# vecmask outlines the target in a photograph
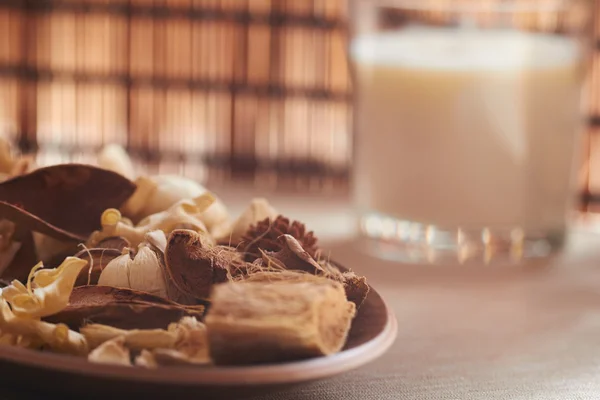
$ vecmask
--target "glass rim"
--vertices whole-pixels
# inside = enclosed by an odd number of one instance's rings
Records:
[[[501,12],[505,13],[526,12],[559,12],[564,11],[579,3],[583,3],[583,0],[548,0],[541,2],[538,0],[521,0],[499,1],[494,3],[484,2],[480,0],[392,0],[348,0],[352,3],[372,4],[374,6],[382,6],[413,11],[423,11],[455,13],[464,12]]]

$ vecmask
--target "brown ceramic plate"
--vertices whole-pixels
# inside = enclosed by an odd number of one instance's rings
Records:
[[[3,391],[18,394],[19,398],[38,398],[49,393],[64,393],[86,399],[100,397],[111,399],[139,395],[155,398],[233,398],[241,393],[261,393],[308,381],[326,378],[351,370],[368,363],[379,357],[392,345],[397,333],[397,323],[394,315],[376,291],[372,290],[355,317],[345,349],[335,355],[296,362],[256,366],[232,367],[165,367],[153,370],[136,367],[125,367],[94,364],[80,358],[9,347],[0,347],[0,370],[3,374],[2,385]]]

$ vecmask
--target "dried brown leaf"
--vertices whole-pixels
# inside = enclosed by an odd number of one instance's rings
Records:
[[[5,218],[17,223],[17,228],[43,233],[58,239],[84,240],[95,230],[99,228],[100,215],[108,208],[119,208],[135,191],[135,184],[117,173],[89,165],[77,164],[61,164],[38,169],[30,173],[15,177],[0,183],[0,218]]]

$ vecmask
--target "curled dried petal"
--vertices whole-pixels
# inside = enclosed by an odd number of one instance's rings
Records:
[[[40,263],[33,268],[25,291],[23,291],[23,285],[15,281],[8,287],[3,289],[1,296],[9,302],[15,315],[25,315],[29,317],[43,317],[55,314],[64,309],[67,305],[76,280],[83,267],[87,265],[87,261],[74,257],[67,257],[60,266],[54,269],[39,269],[44,266]]]
[[[124,338],[121,336],[105,342],[88,354],[88,361],[96,363],[127,366],[131,366],[130,351],[124,345]]]
[[[120,329],[105,325],[99,324],[90,324],[81,328],[80,331],[85,337],[88,342],[90,347],[94,348],[109,340],[119,337],[123,337],[125,346],[133,350],[151,349],[165,347],[174,347],[177,340],[177,334],[174,332],[170,332],[160,329],[138,330],[128,330]]]
[[[13,313],[5,299],[0,299],[0,330],[5,333],[30,337],[37,337],[45,344],[49,345],[53,349],[59,352],[80,355],[84,355],[88,353],[88,348],[87,343],[83,335],[69,329],[65,326],[61,324],[57,325],[22,316],[18,316]]]
[[[158,367],[158,365],[157,361],[154,356],[150,351],[146,350],[142,350],[140,354],[135,358],[135,365],[138,366],[153,369]]]

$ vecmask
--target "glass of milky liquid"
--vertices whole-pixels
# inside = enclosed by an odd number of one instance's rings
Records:
[[[370,251],[381,257],[419,263],[518,260],[548,256],[563,248],[566,242],[570,213],[577,199],[577,181],[579,144],[584,125],[581,97],[589,50],[591,1],[387,0],[349,0],[350,22],[349,58],[354,84],[354,139],[353,187],[362,241]]]

